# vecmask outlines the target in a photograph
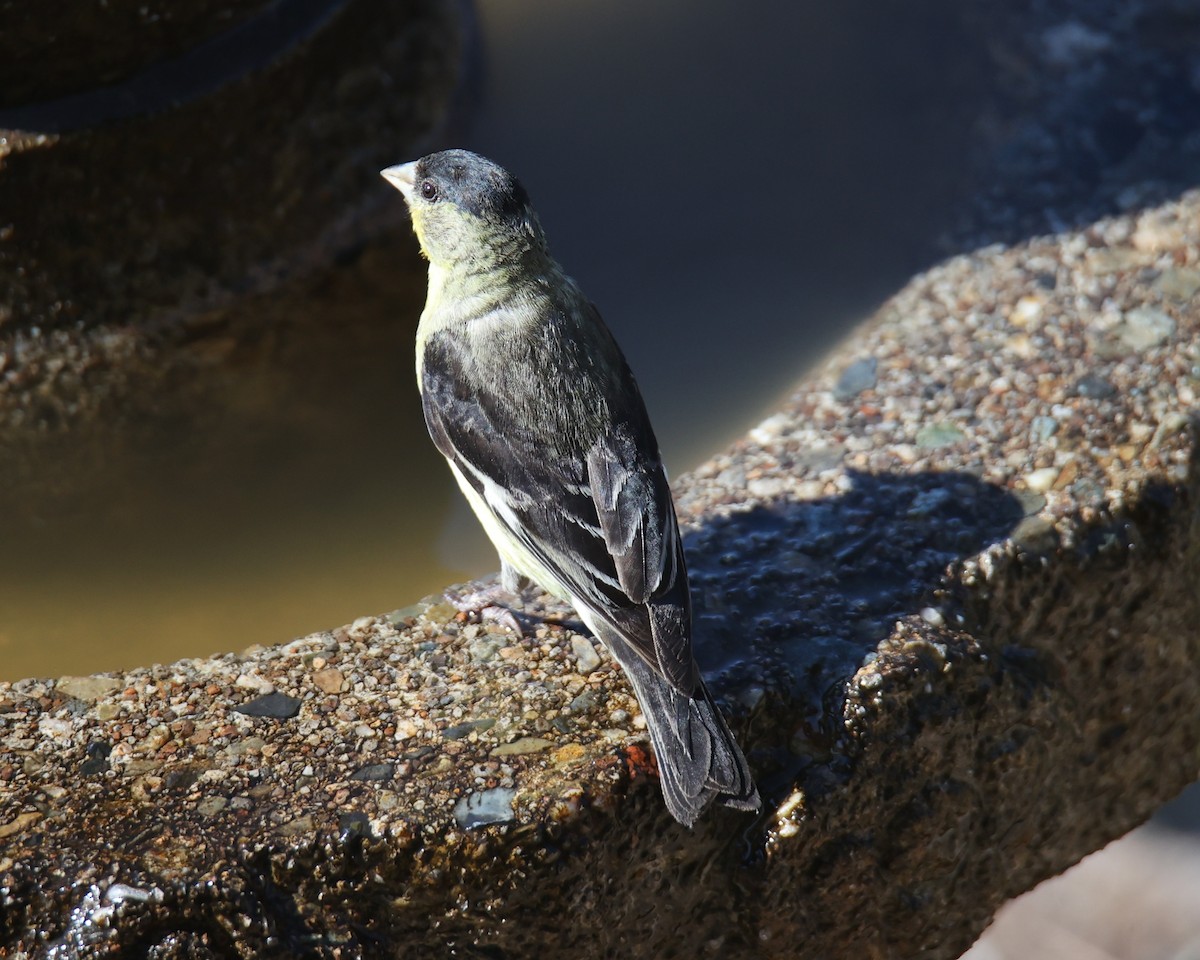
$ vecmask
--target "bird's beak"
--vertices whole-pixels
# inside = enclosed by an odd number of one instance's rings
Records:
[[[388,167],[380,172],[382,176],[401,192],[406,202],[410,201],[412,197],[415,179],[415,173],[416,161]]]

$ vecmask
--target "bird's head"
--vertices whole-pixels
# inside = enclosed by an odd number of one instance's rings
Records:
[[[516,261],[528,253],[544,251],[544,236],[527,194],[517,179],[492,161],[466,150],[447,150],[381,171],[382,175],[403,194],[423,253],[434,264],[447,268],[466,266],[486,267]]]

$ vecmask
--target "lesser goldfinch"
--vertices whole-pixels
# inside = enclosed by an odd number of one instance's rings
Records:
[[[428,430],[501,557],[503,588],[515,592],[530,580],[570,603],[626,672],[646,719],[666,804],[673,817],[689,827],[715,798],[736,809],[757,810],[761,804],[745,758],[706,688],[693,655],[689,587],[673,501],[644,403],[626,360],[596,309],[551,256],[537,215],[520,183],[499,165],[469,151],[449,149],[381,172],[403,195],[429,271],[427,300],[416,334],[417,374]]]

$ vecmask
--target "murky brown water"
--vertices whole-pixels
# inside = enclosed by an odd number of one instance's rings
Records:
[[[763,3],[755,15],[711,5],[582,2],[562,7],[521,0],[484,0],[479,4],[486,63],[480,114],[466,144],[511,166],[530,187],[558,256],[600,305],[638,374],[672,473],[691,466],[738,434],[852,323],[932,256],[937,229],[953,206],[952,180],[968,136],[958,91],[940,84],[948,40],[896,13],[891,22],[846,8]],[[86,449],[112,442],[103,465],[69,447],[43,465],[46,494],[7,507],[0,545],[0,678],[89,672],[270,643],[405,605],[456,580],[493,569],[495,561],[425,434],[413,381],[412,335],[422,298],[396,277],[421,268],[403,224],[355,261],[249,308],[262,310],[260,339],[214,367],[214,415],[197,424],[159,425],[136,438],[79,438]]]
[[[0,677],[89,672],[270,643],[404,605],[467,573],[436,556],[435,544],[452,510],[453,492],[442,460],[427,442],[412,375],[411,340],[419,305],[419,266],[407,237],[382,242],[354,262],[246,305],[260,332],[214,365],[199,362],[191,387],[208,408],[192,422],[154,421],[138,434],[95,426],[37,464],[46,476],[39,489],[24,491],[21,504],[5,503],[0,569]]]

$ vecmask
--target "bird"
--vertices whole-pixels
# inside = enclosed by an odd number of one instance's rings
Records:
[[[416,375],[428,431],[501,558],[500,588],[513,595],[533,584],[569,603],[624,670],[646,719],[665,805],[675,819],[689,828],[713,801],[743,811],[758,811],[762,803],[744,755],[704,682],[693,651],[689,582],[675,509],[654,431],[632,371],[598,310],[552,256],[540,221],[521,182],[501,166],[473,152],[452,148],[382,170],[381,175],[403,195],[422,254],[429,261],[427,298],[416,332]]]

